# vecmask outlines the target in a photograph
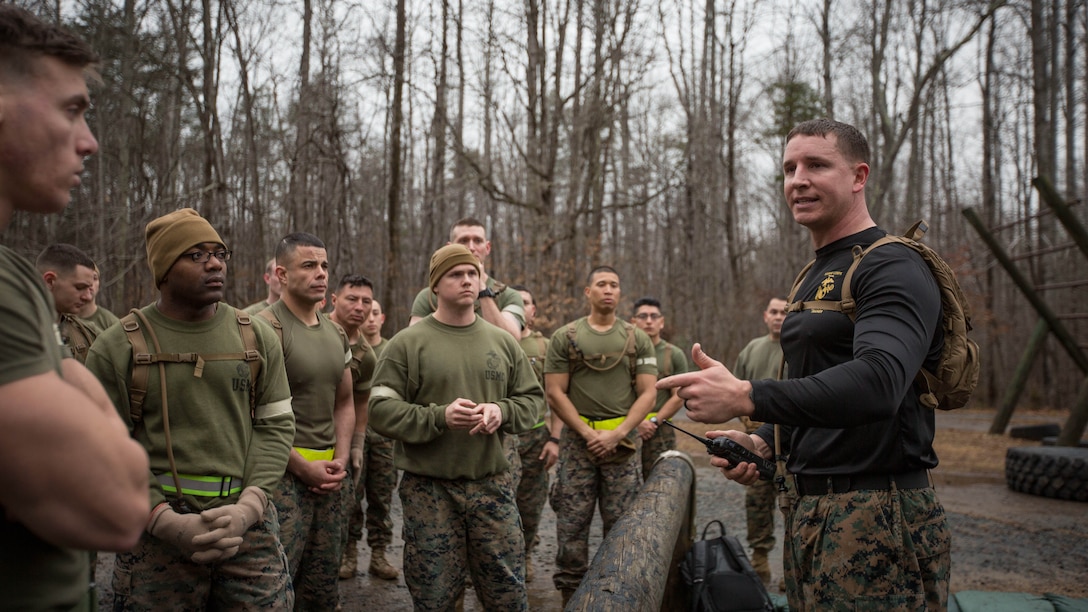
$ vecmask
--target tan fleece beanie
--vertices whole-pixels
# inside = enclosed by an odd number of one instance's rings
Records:
[[[429,276],[430,289],[434,290],[442,276],[455,266],[463,264],[470,264],[476,266],[478,273],[480,269],[478,261],[468,248],[460,244],[451,244],[442,247],[435,252],[430,259]]]
[[[191,208],[183,208],[153,220],[146,226],[145,236],[148,265],[153,275],[156,286],[160,284],[180,255],[195,245],[206,243],[225,244],[211,224]]]

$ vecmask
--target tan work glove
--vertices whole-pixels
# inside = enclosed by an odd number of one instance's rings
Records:
[[[247,530],[262,518],[267,499],[263,490],[255,486],[249,486],[243,490],[237,503],[203,511],[199,516],[208,531],[193,538],[193,545],[202,549],[192,556],[193,562],[206,563],[228,559],[237,553]]]
[[[355,488],[357,489],[364,469],[364,464],[365,432],[361,432],[355,431],[352,438],[349,456],[352,468]]]
[[[205,551],[205,547],[195,544],[194,540],[199,536],[207,534],[209,529],[199,514],[180,514],[176,512],[166,503],[162,503],[153,510],[146,529],[149,534],[167,543],[175,546],[193,560],[197,561],[196,556]]]

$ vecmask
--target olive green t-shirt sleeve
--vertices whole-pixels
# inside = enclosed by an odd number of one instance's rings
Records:
[[[418,292],[413,302],[410,316],[415,317],[425,317],[433,313],[435,309],[435,304],[433,294],[429,288],[425,287]]]
[[[262,366],[256,382],[256,403],[253,419],[253,432],[246,458],[244,480],[245,486],[258,486],[270,497],[284,474],[295,433],[295,421],[282,350],[274,330],[270,325],[254,324],[258,345],[262,358]]]

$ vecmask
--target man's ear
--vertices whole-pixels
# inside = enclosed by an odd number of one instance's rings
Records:
[[[49,289],[53,289],[52,288],[55,282],[59,275],[54,271],[50,270],[43,273],[42,277],[44,282]]]

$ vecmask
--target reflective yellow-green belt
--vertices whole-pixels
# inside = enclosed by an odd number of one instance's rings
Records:
[[[306,461],[311,462],[321,460],[330,461],[334,458],[335,448],[321,449],[311,449],[299,447],[293,447]]]
[[[533,426],[533,429],[536,429],[542,427],[546,425],[546,421],[543,419],[541,419],[540,422]]]
[[[178,481],[181,486],[181,494],[203,497],[226,497],[239,492],[243,489],[243,479],[229,476],[212,476],[178,475]],[[177,493],[174,477],[172,473],[164,473],[154,477],[166,493]]]
[[[626,418],[626,416],[606,419],[592,419],[582,416],[578,417],[595,430],[615,430],[621,425]]]
[[[659,414],[656,412],[652,412],[648,414],[644,420],[649,420],[654,418]]]

